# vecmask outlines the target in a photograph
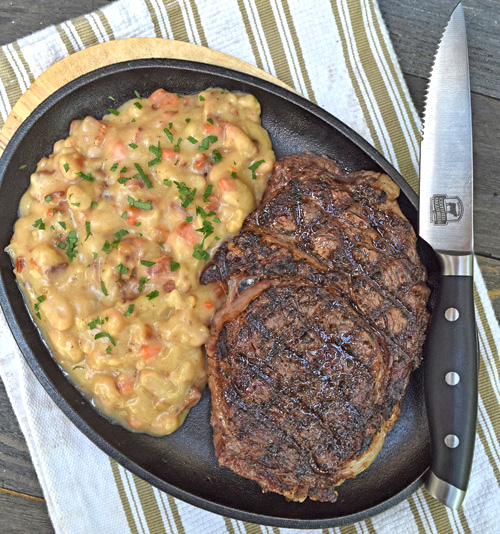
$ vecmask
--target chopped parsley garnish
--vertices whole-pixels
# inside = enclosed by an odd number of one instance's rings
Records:
[[[198,140],[192,136],[190,136],[186,139],[191,143],[194,144],[198,143]]]
[[[108,96],[108,100],[109,99],[113,101],[117,100],[112,96]]]
[[[147,201],[144,202],[140,200],[136,200],[130,196],[127,197],[127,198],[129,205],[136,207],[140,209],[148,210],[152,210],[152,202],[151,200]]]
[[[65,170],[65,172],[68,172],[69,168],[69,164],[67,163],[66,162],[63,166]]]
[[[43,295],[42,295],[38,297],[37,296],[37,301],[40,303],[44,302],[46,299],[47,298]]]
[[[95,201],[94,200],[91,204],[91,207],[97,207],[98,205],[99,204]]]
[[[216,163],[222,160],[222,156],[220,152],[218,150],[214,149],[212,152],[213,159],[215,163]]]
[[[183,139],[179,137],[176,145],[173,146],[175,147],[173,147],[176,152],[179,152],[180,150],[180,144],[182,140]]]
[[[218,141],[217,137],[212,135],[208,135],[210,136],[205,137],[202,141],[198,147],[198,150],[208,150],[210,145]]]
[[[94,178],[91,174],[92,173],[86,174],[82,172],[77,172],[76,175],[89,182],[93,182],[95,180],[95,176]]]
[[[157,290],[155,290],[146,295],[146,297],[150,300],[154,299],[154,298],[158,297],[159,293],[159,291]]]
[[[139,285],[138,290],[140,292],[142,292],[145,284],[149,281],[149,279],[144,277],[141,277],[139,281]]]
[[[203,246],[205,239],[209,236],[214,232],[214,228],[212,224],[208,220],[204,220],[201,228],[196,229],[197,232],[201,232],[204,235],[202,245]]]
[[[75,231],[70,231],[67,236],[66,239],[66,244],[67,246],[65,251],[70,261],[71,262],[76,256],[77,250],[76,250],[78,239],[78,237]]]
[[[138,145],[134,143],[130,143],[128,146],[133,149],[137,149],[138,147]]]
[[[206,213],[204,209],[200,206],[197,206],[196,209],[196,214],[200,215],[204,221],[207,217],[209,217],[215,215],[215,212],[213,211],[208,212],[210,213]]]
[[[157,263],[155,262],[145,260],[141,260],[140,262],[142,266],[143,265],[147,267],[151,267],[155,265]]]
[[[106,240],[104,244],[103,243],[102,251],[108,253],[108,255],[111,251],[108,252],[111,246],[111,244]]]
[[[208,118],[207,121],[208,122],[212,125],[214,124],[214,122],[212,118]]]
[[[143,99],[142,98],[138,91],[136,90],[134,90],[134,92],[135,96],[139,99]]]
[[[128,215],[126,211],[124,211],[121,216],[121,218],[128,219]]]
[[[209,200],[208,198],[212,191],[213,187],[213,185],[209,184],[211,185],[207,185],[206,189],[203,196],[203,201],[205,202],[209,202]]]
[[[121,274],[125,274],[128,273],[129,269],[124,265],[121,263],[115,268],[117,272]]]
[[[157,146],[153,145],[149,145],[149,151],[153,153],[156,157],[154,159],[148,162],[148,167],[150,167],[160,162],[161,161],[162,153],[160,146],[160,142],[159,141]]]
[[[199,100],[201,101],[205,101],[205,98],[201,95],[199,95]]]
[[[33,223],[33,227],[37,228],[40,230],[45,230],[45,223],[43,223],[41,218],[37,220],[36,220],[34,224]]]
[[[260,160],[256,162],[255,162],[250,166],[247,168],[250,170],[252,170],[252,179],[256,180],[256,175],[255,171],[264,161],[265,160]]]
[[[127,171],[127,167],[125,166],[119,171],[120,173],[121,174],[122,174],[126,172]]]
[[[170,187],[172,184],[173,183],[172,180],[166,179],[164,179],[163,182],[163,184]]]
[[[122,229],[115,233],[114,232],[114,237],[117,239],[119,239],[124,236],[128,234],[130,232],[126,231],[128,230]]]
[[[186,118],[185,121],[187,123],[188,123],[192,120],[190,118]]]
[[[89,237],[93,235],[90,229],[90,222],[88,221],[86,221],[85,224],[87,234],[85,240],[86,241]]]
[[[26,168],[27,166],[27,164],[23,164],[19,166],[19,170],[22,170]]]
[[[62,228],[66,230],[66,223],[62,221],[58,221],[58,223]]]
[[[138,102],[134,102],[134,106],[138,108],[138,109],[142,109],[143,106]]]
[[[44,200],[46,201],[44,202],[50,203],[52,199],[53,198],[49,195],[47,195]]]
[[[135,223],[134,221],[134,226],[140,226],[141,224],[141,222],[136,221]],[[140,234],[141,236],[143,235],[141,234]]]
[[[221,223],[221,220],[218,218],[214,218],[213,221],[217,223]]]
[[[72,206],[79,207],[80,205],[80,203],[71,203]]]
[[[176,262],[172,261],[170,261],[170,269],[172,272],[179,269],[180,268],[180,264]]]
[[[111,167],[110,169],[112,172],[116,171],[118,167],[118,163],[114,163]]]
[[[164,131],[168,138],[170,142],[173,142],[173,135],[171,131],[169,129],[165,128],[164,127]]]
[[[103,292],[104,296],[108,296],[108,293],[106,287],[103,280],[102,282],[101,280],[101,286],[102,294]]]
[[[202,260],[200,259],[208,260],[209,258],[209,254],[205,251],[202,249],[202,245],[198,244],[194,246],[194,251],[192,255],[194,258]]]
[[[93,261],[94,261],[96,260],[98,255],[97,252],[93,252],[92,255],[93,253]]]
[[[112,347],[108,345],[108,346],[105,351],[107,354],[110,354],[112,350],[111,348]]]
[[[231,173],[231,177],[234,179],[238,178],[237,177],[237,173],[238,172],[234,171]]]
[[[108,108],[108,112],[112,113],[113,115],[118,116],[120,114],[116,109],[112,108]]]
[[[149,178],[144,172],[142,168],[139,163],[134,163],[134,165],[138,171],[141,178],[145,184],[148,189],[152,188],[153,186]]]
[[[186,216],[185,222],[188,223],[192,222],[193,218],[192,216],[188,216],[187,218]]]
[[[128,317],[133,313],[134,309],[134,304],[130,304],[127,310],[124,314],[127,318]]]
[[[130,178],[122,176],[118,179],[117,178],[117,182],[123,185],[124,184],[128,181],[130,180]]]
[[[184,182],[180,182],[174,181],[176,185],[179,192],[179,197],[181,201],[181,206],[185,208],[193,201],[196,193],[196,188],[190,189]]]
[[[95,340],[105,337],[110,340],[111,344],[116,347],[116,343],[112,336],[109,333],[105,332],[98,332],[94,337]]]

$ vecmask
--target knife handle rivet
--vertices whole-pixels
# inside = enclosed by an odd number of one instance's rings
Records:
[[[445,310],[445,317],[448,321],[452,322],[456,321],[459,317],[459,311],[455,308],[451,307]]]
[[[447,372],[445,376],[445,381],[448,385],[453,386],[457,385],[458,384],[460,380],[460,376],[458,373],[454,372]]]
[[[452,434],[448,434],[444,439],[445,445],[450,448],[454,448],[458,447],[460,441],[458,437],[457,436]]]

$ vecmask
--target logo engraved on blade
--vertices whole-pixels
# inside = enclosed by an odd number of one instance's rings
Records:
[[[446,225],[450,222],[457,222],[461,220],[464,210],[462,201],[459,196],[453,197],[449,197],[446,195],[433,195],[430,200],[430,214],[431,223],[441,226]]]

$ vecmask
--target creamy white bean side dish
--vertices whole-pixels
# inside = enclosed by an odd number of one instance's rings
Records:
[[[206,384],[206,370],[203,346],[208,339],[210,319],[224,300],[224,291],[216,285],[200,286],[198,276],[219,243],[238,232],[246,216],[256,207],[262,196],[275,159],[268,134],[260,124],[260,105],[253,96],[212,89],[193,95],[180,95],[159,89],[147,98],[137,96],[98,120],[89,116],[71,123],[69,137],[55,142],[52,154],[40,160],[19,206],[19,217],[8,251],[15,265],[15,274],[42,335],[62,368],[103,413],[127,428],[156,435],[170,434],[182,424],[190,408],[197,403]]]

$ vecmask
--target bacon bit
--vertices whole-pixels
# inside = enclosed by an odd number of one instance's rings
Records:
[[[153,103],[153,109],[157,109],[160,107],[170,107],[168,106],[178,107],[180,99],[176,93],[171,93],[161,88],[153,92],[149,97],[149,101]]]
[[[127,147],[124,142],[120,141],[119,141],[113,146],[112,151],[113,160],[116,161],[120,161],[124,159],[126,157],[127,153]]]
[[[205,307],[208,309],[212,309],[214,306],[215,305],[211,302],[209,301],[205,301],[207,302],[204,302]]]
[[[134,391],[134,381],[131,379],[126,379],[124,378],[117,381],[116,384],[117,389],[121,394],[126,395],[132,394]]]
[[[215,194],[211,194],[208,198],[209,201],[207,205],[208,210],[213,211],[218,211],[220,206],[220,195]]]
[[[152,343],[150,344],[145,344],[140,347],[139,352],[140,357],[144,360],[147,360],[158,355],[160,353],[161,349],[162,348],[160,344]]]
[[[195,386],[193,385],[190,389],[188,395],[184,401],[182,405],[182,409],[186,409],[191,407],[198,403],[201,397],[201,393],[199,389]]]
[[[175,149],[168,148],[164,148],[162,149],[161,150],[162,154],[161,159],[164,161],[174,161],[178,159],[179,153],[174,150]]]
[[[207,159],[206,155],[205,154],[201,154],[195,161],[193,165],[193,168],[198,170],[202,168],[204,165]]]
[[[189,223],[190,224],[181,224],[178,230],[178,233],[180,237],[192,245],[198,243],[199,239],[199,235],[196,231],[193,224]]]
[[[169,293],[175,289],[175,283],[173,280],[169,280],[163,285],[163,289],[165,293]]]
[[[226,191],[232,191],[236,188],[234,180],[230,179],[222,178],[219,181],[219,186],[221,190]]]
[[[17,257],[19,258],[16,258],[16,269],[17,273],[21,273],[23,270],[26,264],[25,259],[21,257]]]

